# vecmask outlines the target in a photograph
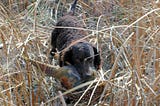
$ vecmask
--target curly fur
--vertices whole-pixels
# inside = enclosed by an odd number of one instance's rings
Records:
[[[81,22],[79,21],[78,20],[76,17],[69,15],[65,15],[67,16],[62,17],[58,22],[56,25],[56,26],[63,27],[65,28],[55,28],[52,33],[51,42],[52,47],[55,48],[56,48],[60,51],[67,47],[70,44],[76,40],[77,40],[86,36],[86,32],[85,31],[76,29],[77,28],[82,28],[83,26]],[[70,28],[67,28],[68,27]],[[74,28],[71,28],[72,27]]]
[[[59,60],[59,64],[62,68],[62,66],[72,65],[75,67],[81,78],[83,78],[91,74],[91,68],[99,69],[101,62],[100,55],[96,48],[91,44],[85,40],[80,40],[81,39],[87,36],[87,32],[83,30],[75,28],[83,28],[83,23],[80,21],[74,16],[70,14],[64,16],[56,23],[57,28],[54,29],[51,36],[51,44],[52,46],[51,55],[54,55],[55,52],[60,52]],[[79,39],[80,41],[78,41]],[[74,28],[71,28],[72,27]],[[79,42],[76,42],[77,41]]]

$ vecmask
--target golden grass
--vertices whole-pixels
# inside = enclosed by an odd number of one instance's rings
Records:
[[[104,90],[97,104],[104,106],[147,106],[160,105],[160,28],[160,2],[155,0],[143,0],[139,1],[135,0],[95,0],[84,2],[86,0],[79,0],[76,12],[76,16],[84,22],[86,26],[85,30],[89,32],[90,42],[96,44],[102,55],[103,63],[97,82],[101,82],[105,83]],[[63,13],[67,11],[72,0],[68,1],[64,0],[56,0],[59,2],[55,2],[50,0],[7,0],[1,0],[0,3],[0,105],[5,106],[21,106],[25,105],[30,106],[40,105],[51,106],[49,105],[57,106],[61,103],[61,105],[65,106],[63,95],[64,95],[60,88],[60,84],[53,78],[48,77],[35,68],[31,63],[17,57],[25,55],[27,57],[44,63],[45,64],[50,64],[48,59],[50,47],[50,35],[51,31],[54,27],[54,25],[58,18],[61,17]],[[86,104],[91,105],[91,98],[87,99]],[[65,92],[65,94],[75,90],[76,88]],[[75,105],[80,104],[78,100]],[[92,97],[95,89],[93,89]],[[97,83],[96,87],[100,83]],[[82,88],[84,85],[80,85]]]

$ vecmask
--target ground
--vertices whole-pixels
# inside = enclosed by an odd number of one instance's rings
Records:
[[[130,105],[140,105],[144,106],[149,105],[154,105],[158,106],[160,103],[160,83],[159,85],[160,77],[160,2],[155,0],[143,0],[139,1],[135,0],[79,0],[78,3],[75,14],[86,25],[84,29],[88,31],[89,42],[94,43],[101,52],[102,58],[102,68],[99,72],[96,81],[98,86],[100,81],[105,84],[104,93],[100,94],[102,98],[101,98],[94,104],[105,105],[113,105],[117,106]],[[51,30],[52,31],[57,20],[60,17],[68,11],[71,4],[72,0],[41,0],[37,1],[33,0],[8,0],[10,1],[2,0],[0,2],[0,105],[23,105],[54,105],[59,106],[63,101],[63,96],[60,96],[63,91],[60,87],[59,81],[53,77],[49,77],[33,66],[32,63],[24,61],[24,60],[17,57],[26,57],[46,64],[50,64],[49,58]],[[90,98],[84,101],[90,106]],[[51,65],[56,66],[56,62]]]

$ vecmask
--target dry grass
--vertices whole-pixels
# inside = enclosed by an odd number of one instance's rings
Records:
[[[97,79],[92,82],[97,82],[96,86],[102,81],[106,85],[97,104],[105,106],[158,106],[160,103],[160,32],[160,1],[158,0],[98,0],[87,1],[83,0],[79,0],[76,12],[76,14],[79,19],[83,20],[86,25],[85,30],[89,31],[90,42],[96,44],[102,54],[103,60],[103,66]],[[66,12],[69,7],[72,0],[48,0],[36,0],[38,1],[30,0],[1,0],[0,3],[0,106],[21,106],[25,105],[29,106],[42,105],[48,106],[53,105],[53,106],[66,105],[63,96],[63,92],[60,92],[60,84],[52,78],[46,76],[33,66],[30,62],[26,62],[19,58],[16,58],[23,55],[29,58],[49,64],[48,55],[49,57],[50,41],[50,35],[51,31],[54,27],[54,25],[58,18],[62,16],[62,14]],[[91,104],[91,98],[88,98],[87,105]]]

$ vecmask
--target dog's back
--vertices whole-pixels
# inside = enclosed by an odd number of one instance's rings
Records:
[[[56,28],[52,33],[52,38],[56,38],[53,42],[52,40],[52,44],[54,42],[56,42],[56,48],[60,51],[67,47],[68,46],[73,42],[75,42],[75,41],[80,39],[81,38],[85,37],[87,33],[84,31],[77,28],[83,28],[83,26],[82,22],[79,21],[75,16],[67,15],[63,17],[58,21],[59,22],[55,25],[58,26],[62,26],[62,28]]]
[[[51,40],[51,44],[53,48],[53,52],[57,52],[55,51],[56,47],[58,51],[60,51],[67,47],[68,46],[73,42],[80,39],[81,38],[85,37],[87,34],[87,32],[84,32],[86,31],[79,29],[84,27],[84,25],[82,21],[78,20],[76,16],[74,16],[74,12],[76,7],[77,0],[75,0],[72,5],[70,11],[64,16],[59,19],[56,25],[56,27],[59,27],[53,30]]]

